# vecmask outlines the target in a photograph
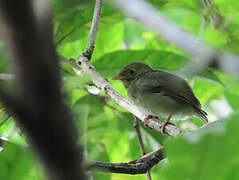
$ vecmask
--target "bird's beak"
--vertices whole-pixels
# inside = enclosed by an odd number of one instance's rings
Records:
[[[122,80],[124,78],[122,76],[118,75],[115,76],[111,79],[114,80]]]

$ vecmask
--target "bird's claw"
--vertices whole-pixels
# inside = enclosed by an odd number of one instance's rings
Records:
[[[144,119],[144,124],[146,127],[150,127],[148,125],[149,120],[153,118],[158,119],[159,119],[157,116],[149,115],[145,118]]]
[[[166,133],[166,126],[169,124],[175,126],[176,126],[176,125],[170,122],[165,121],[160,127],[161,131],[163,135],[167,135],[169,133]]]

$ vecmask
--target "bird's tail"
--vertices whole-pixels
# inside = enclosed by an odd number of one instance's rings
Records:
[[[203,121],[207,123],[208,123],[207,115],[208,115],[206,112],[199,108],[197,108],[197,113],[198,115],[197,116]]]

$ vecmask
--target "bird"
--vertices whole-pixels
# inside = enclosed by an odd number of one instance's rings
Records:
[[[169,120],[182,120],[190,116],[195,116],[199,118],[206,123],[208,122],[207,115],[205,111],[201,109],[201,105],[199,101],[193,92],[187,81],[180,77],[171,73],[165,71],[154,69],[146,63],[140,62],[134,62],[124,66],[121,70],[117,75],[112,78],[112,80],[120,80],[125,88],[130,99],[141,111],[149,115],[144,118],[144,124],[147,126],[149,119],[154,118],[159,119],[158,117],[166,118],[166,120],[161,127],[164,134],[165,132],[165,128],[167,124],[173,124]]]

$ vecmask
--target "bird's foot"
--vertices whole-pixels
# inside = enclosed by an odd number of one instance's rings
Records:
[[[148,121],[153,118],[158,119],[159,119],[157,116],[149,115],[145,118],[144,119],[144,124],[146,127],[150,127],[148,125]]]
[[[176,126],[176,125],[170,122],[165,121],[160,127],[161,131],[163,134],[163,135],[167,135],[166,130],[166,126],[169,124],[175,126]]]
[[[176,125],[170,122],[169,122],[172,116],[171,114],[166,121],[160,126],[162,134],[164,135],[168,135],[167,134],[165,130],[166,126],[169,124],[174,125],[172,126],[176,126]]]
[[[147,128],[148,127],[148,123],[149,119],[153,118],[153,116],[152,115],[148,115],[145,119],[144,117],[144,124]]]

